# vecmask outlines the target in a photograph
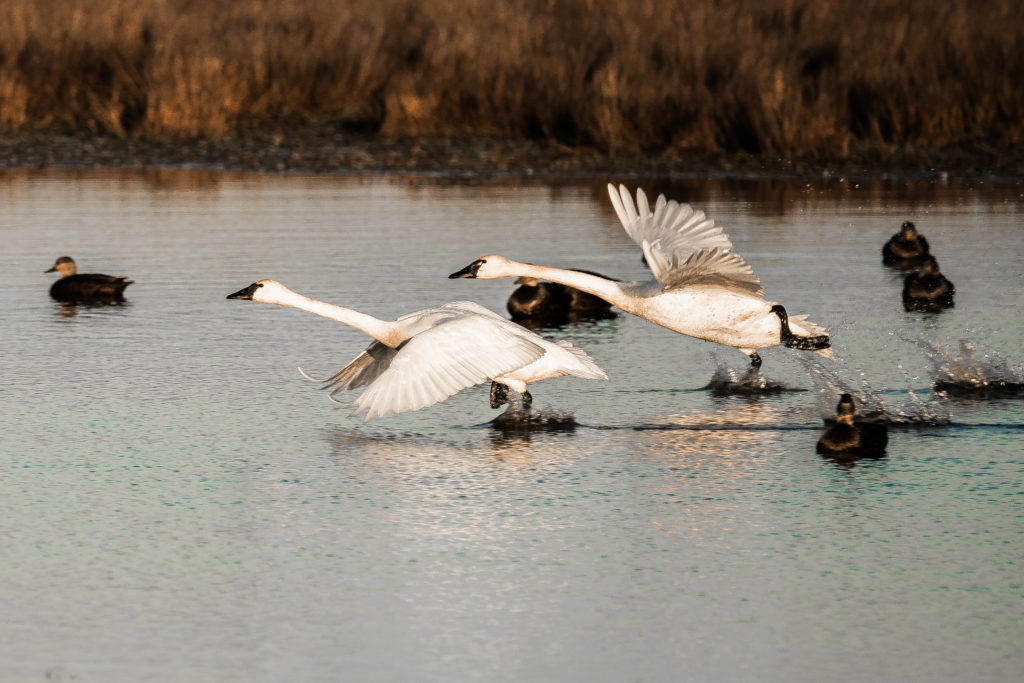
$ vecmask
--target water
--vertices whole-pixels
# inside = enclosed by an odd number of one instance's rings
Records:
[[[548,331],[591,352],[612,381],[552,380],[531,387],[544,428],[494,429],[484,385],[428,409],[363,424],[298,374],[296,366],[326,377],[368,345],[361,333],[301,312],[225,299],[225,295],[267,276],[306,294],[388,318],[453,299],[471,299],[502,312],[512,281],[449,281],[445,276],[486,252],[633,279],[645,276],[638,251],[618,226],[600,183],[466,185],[374,179],[151,172],[4,172],[1,177],[0,327],[3,331],[0,511],[4,579],[0,584],[0,679],[7,681],[675,680],[1011,680],[1020,675],[1024,614],[1024,402],[1018,396],[960,397],[931,391],[936,374],[967,340],[984,375],[1017,374],[1024,356],[1022,189],[1017,185],[800,184],[757,182],[643,183],[648,190],[696,202],[721,222],[775,299],[831,328],[838,359],[834,365],[786,348],[762,351],[764,392],[728,390],[746,371],[744,356],[625,316]],[[898,275],[880,265],[880,247],[904,219],[915,219],[957,289],[956,307],[938,315],[904,312]],[[842,389],[896,422],[885,458],[835,462],[814,454],[816,438]],[[64,307],[49,300],[47,267],[66,253],[84,270],[135,278],[123,307]]]

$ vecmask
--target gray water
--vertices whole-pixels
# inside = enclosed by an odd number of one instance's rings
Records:
[[[720,394],[708,382],[745,371],[745,356],[626,316],[544,331],[586,349],[608,373],[610,382],[562,378],[531,386],[539,415],[574,415],[575,430],[499,432],[482,385],[427,409],[363,424],[295,370],[326,377],[356,355],[370,341],[359,332],[307,313],[224,298],[258,278],[272,277],[305,294],[388,318],[454,299],[471,299],[502,313],[512,281],[449,281],[445,276],[487,252],[630,279],[646,277],[639,251],[619,228],[601,182],[451,184],[426,180],[239,175],[179,171],[49,172],[0,174],[0,318],[3,409],[0,458],[0,681],[340,681],[1017,680],[1024,665],[1024,399],[956,399],[930,390],[943,348],[953,357],[966,339],[986,372],[1020,379],[1024,333],[1024,189],[1019,185],[715,182],[642,183],[648,191],[696,203],[723,224],[774,300],[831,328],[838,362],[783,348],[763,351],[765,380],[789,390],[761,396]],[[956,307],[937,315],[903,312],[900,276],[880,264],[880,247],[904,219],[915,219],[957,289]],[[884,458],[836,462],[814,453],[823,422],[844,389],[897,422]],[[63,253],[75,257],[82,271],[131,276],[125,306],[65,307],[49,300],[47,268]]]

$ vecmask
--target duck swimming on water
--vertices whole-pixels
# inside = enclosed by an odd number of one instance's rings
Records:
[[[921,264],[930,257],[929,245],[924,236],[917,232],[915,224],[910,221],[904,221],[901,226],[900,232],[892,236],[882,249],[883,259],[883,264],[904,268],[912,268]]]
[[[722,228],[706,217],[703,212],[660,196],[652,212],[643,190],[638,190],[636,206],[625,186],[607,186],[617,214],[627,233],[642,249],[654,279],[647,282],[622,282],[589,273],[522,263],[497,255],[483,256],[448,277],[459,278],[531,277],[572,287],[594,295],[623,310],[679,333],[736,348],[748,356],[753,368],[761,367],[761,359],[756,349],[780,345],[809,351],[833,359],[827,330],[799,315],[790,316],[784,307],[763,298],[764,288],[744,259],[730,250],[734,247]]]
[[[75,262],[70,256],[62,256],[44,273],[59,272],[62,277],[54,282],[49,291],[50,296],[58,301],[69,302],[124,302],[123,290],[134,281],[125,278],[100,274],[78,274]]]
[[[551,342],[473,302],[457,301],[407,314],[394,321],[384,321],[354,310],[330,304],[301,295],[273,280],[263,279],[226,297],[294,308],[325,317],[360,330],[376,340],[363,352],[333,376],[323,381],[325,388],[334,387],[331,396],[344,389],[367,387],[354,401],[354,415],[365,412],[364,421],[398,412],[415,410],[435,404],[468,387],[491,380],[491,405],[495,408],[506,402],[508,388],[520,393],[527,408],[532,400],[526,385],[542,380],[569,375],[590,379],[607,379],[605,372],[584,352],[565,341]]]
[[[507,310],[515,322],[534,322],[559,324],[585,319],[614,317],[610,303],[596,296],[572,287],[553,282],[542,281],[534,277],[524,276],[514,281],[519,286],[510,296],[507,302]],[[582,272],[604,277],[589,271],[577,270]]]
[[[843,393],[836,407],[836,422],[825,429],[817,444],[816,450],[820,454],[870,455],[884,452],[888,441],[887,429],[884,422],[854,422],[856,410],[851,394]]]
[[[929,257],[922,265],[919,271],[906,276],[902,294],[905,311],[939,312],[946,308],[954,306],[954,300],[955,286],[941,272],[937,260],[933,257]]]

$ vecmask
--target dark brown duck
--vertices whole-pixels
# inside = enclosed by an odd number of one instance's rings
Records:
[[[600,298],[572,287],[531,277],[520,277],[515,281],[519,286],[509,297],[506,307],[512,319],[518,322],[525,321],[540,321],[559,324],[584,319],[614,317],[610,303]],[[572,269],[594,275],[599,274],[579,269]]]
[[[883,248],[883,264],[904,268],[910,268],[917,267],[930,257],[929,246],[924,236],[918,233],[913,222],[906,221],[902,223],[900,232],[893,235]]]
[[[843,393],[837,405],[836,422],[825,429],[818,442],[816,451],[820,454],[866,456],[879,454],[885,451],[888,439],[887,428],[884,422],[868,422],[854,421],[856,410],[851,394]]]
[[[933,257],[929,257],[922,265],[918,273],[912,273],[905,278],[902,295],[905,311],[939,312],[945,308],[954,306],[954,285],[941,272],[937,260]]]
[[[45,273],[60,272],[61,278],[54,282],[50,289],[50,296],[58,301],[90,303],[124,302],[123,290],[134,282],[124,277],[118,277],[101,274],[78,274],[75,262],[70,256],[61,256]]]

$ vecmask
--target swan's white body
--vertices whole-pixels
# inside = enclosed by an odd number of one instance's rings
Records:
[[[618,190],[609,184],[609,193],[619,218],[630,237],[641,247],[654,279],[647,282],[620,282],[585,273],[518,262],[496,255],[485,256],[450,277],[473,277],[485,279],[504,277],[532,277],[568,285],[602,298],[625,311],[682,334],[737,348],[759,363],[756,350],[784,344],[784,324],[773,308],[777,303],[763,299],[764,290],[748,263],[731,251],[733,245],[721,227],[692,207],[659,197],[652,212],[642,190],[637,190],[637,207],[623,185]],[[817,354],[833,358],[824,328],[798,315],[788,317],[789,332],[801,338],[821,337],[826,348],[813,348]]]
[[[260,280],[246,289],[228,296],[299,309],[337,321],[362,331],[377,340],[334,376],[324,381],[329,386],[337,386],[332,393],[367,385],[366,389],[356,398],[354,415],[365,411],[364,421],[394,413],[423,408],[443,400],[463,389],[490,379],[523,394],[532,382],[568,375],[593,379],[608,379],[606,375],[586,353],[566,342],[551,342],[473,302],[458,301],[408,314],[393,321],[383,321],[357,311],[306,297],[273,280]]]

